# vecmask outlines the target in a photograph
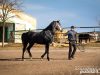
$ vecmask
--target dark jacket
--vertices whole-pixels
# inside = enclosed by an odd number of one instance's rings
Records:
[[[69,30],[67,33],[68,37],[68,41],[77,41],[77,37],[76,36],[77,32],[73,30]]]

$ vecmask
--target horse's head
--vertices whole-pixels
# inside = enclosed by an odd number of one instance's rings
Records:
[[[53,25],[54,31],[55,29],[61,31],[62,29],[61,25],[59,21],[53,21]]]
[[[57,30],[61,31],[62,29],[61,25],[59,21],[53,21],[49,24],[50,25],[46,27],[43,31],[49,30],[53,32],[51,33],[55,33],[56,29]]]

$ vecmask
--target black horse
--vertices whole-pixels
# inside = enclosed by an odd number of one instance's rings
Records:
[[[30,58],[32,58],[32,54],[31,54],[30,50],[35,43],[40,44],[44,44],[45,46],[45,51],[43,55],[40,57],[43,58],[47,53],[47,57],[48,61],[50,60],[49,57],[49,45],[52,43],[55,31],[58,30],[62,30],[61,26],[59,21],[54,21],[52,22],[51,22],[49,26],[48,26],[40,32],[34,32],[30,31],[25,33],[23,33],[21,38],[22,38],[23,49],[22,56],[22,61],[24,58],[24,52],[27,50],[29,54]]]
[[[84,39],[86,44],[89,39],[89,43],[90,41],[91,36],[87,33],[82,34],[84,33],[80,34],[79,33],[78,40],[79,38],[79,43],[82,43],[82,39],[83,41]]]

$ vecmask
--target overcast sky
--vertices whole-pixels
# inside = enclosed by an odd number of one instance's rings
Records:
[[[23,4],[24,8],[23,8],[25,12],[26,13],[32,16],[37,19],[37,26],[38,30],[40,28],[44,28],[49,25],[50,22],[54,20],[60,20],[62,27],[70,27],[72,25],[79,26],[77,27],[84,26],[97,26],[98,24],[96,19],[98,19],[96,18],[100,19],[99,16],[100,18],[100,0],[23,0],[24,2]],[[78,31],[91,31],[94,29],[75,29]]]

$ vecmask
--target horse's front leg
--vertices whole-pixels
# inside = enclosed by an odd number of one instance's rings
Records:
[[[49,44],[46,44],[45,47],[45,51],[43,55],[41,56],[42,60],[43,58],[47,53],[47,58],[49,62],[50,58],[49,60]]]
[[[49,55],[49,44],[46,45],[47,56],[48,62],[50,60]]]
[[[47,52],[46,48],[46,44],[45,47],[45,51],[41,57],[43,59]]]

